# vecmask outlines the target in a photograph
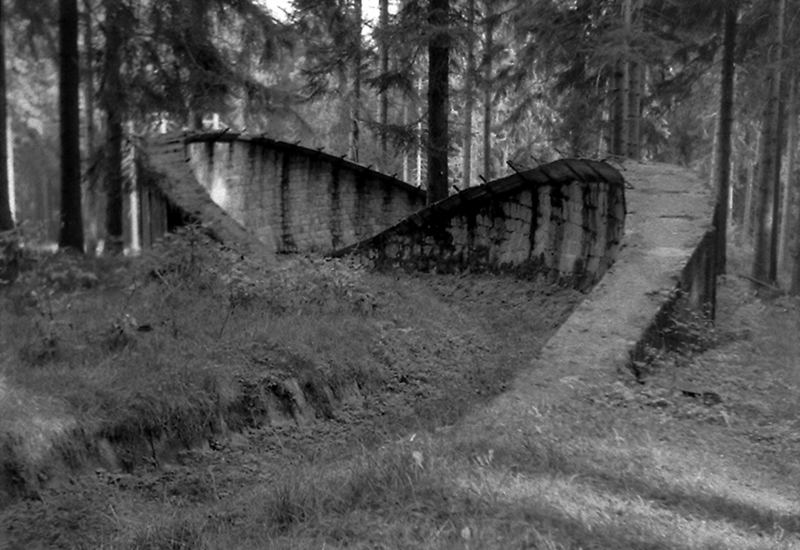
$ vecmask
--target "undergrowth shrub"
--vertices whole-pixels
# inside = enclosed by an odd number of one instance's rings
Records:
[[[224,300],[228,308],[249,307],[267,308],[272,313],[280,314],[307,311],[348,311],[367,314],[373,311],[377,305],[376,298],[363,283],[364,268],[353,260],[341,260],[300,257],[283,260],[280,264],[267,267],[257,260],[252,259],[233,248],[215,242],[196,225],[189,225],[165,237],[151,250],[145,252],[139,264],[139,277],[146,275],[162,283],[170,294],[182,289],[192,289],[213,295]]]
[[[717,345],[719,341],[719,336],[709,315],[690,306],[686,298],[679,295],[673,301],[657,318],[642,343],[632,355],[630,367],[638,379],[655,369],[685,365],[695,355],[703,352]]]

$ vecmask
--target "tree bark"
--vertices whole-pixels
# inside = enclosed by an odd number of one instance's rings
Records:
[[[416,130],[416,186],[421,188],[423,184],[423,127],[421,107],[422,85],[422,76],[419,76],[417,80],[417,93],[414,105],[415,115],[417,119]]]
[[[383,86],[380,92],[379,121],[380,127],[380,135],[381,167],[385,172],[387,168],[388,158],[388,151],[387,128],[388,124],[389,92],[387,87]],[[380,69],[382,75],[387,75],[389,70],[389,42],[387,34],[389,22],[389,0],[380,0],[380,6],[379,25],[382,32],[382,36],[380,42]]]
[[[484,89],[483,108],[483,176],[487,182],[492,180],[491,148],[492,101],[492,80],[493,40],[494,22],[491,2],[487,0],[486,5],[485,26],[485,48],[482,62],[483,68],[483,85]]]
[[[83,232],[81,207],[80,134],[79,97],[80,77],[78,43],[78,13],[77,0],[60,0],[59,41],[60,46],[59,83],[60,136],[61,152],[61,194],[59,247],[83,253]]]
[[[786,265],[787,245],[789,228],[794,222],[790,206],[793,204],[794,176],[797,142],[797,75],[793,71],[789,78],[789,87],[787,111],[788,124],[787,131],[787,148],[786,178],[781,195],[782,199],[781,209],[782,213],[778,243],[778,255],[777,262],[780,270]]]
[[[641,160],[641,102],[643,85],[642,72],[642,66],[638,63],[630,63],[629,123],[628,128],[629,133],[628,144],[628,157],[635,160]]]
[[[614,103],[612,127],[612,154],[617,156],[628,157],[629,117],[629,102],[630,66],[628,58],[629,36],[631,29],[631,0],[623,0],[622,9],[623,29],[624,33],[623,58],[617,61],[614,71]]]
[[[449,174],[448,161],[449,138],[448,131],[449,97],[449,36],[448,32],[449,12],[449,0],[430,0],[428,22],[432,29],[432,34],[429,44],[428,113],[428,204],[433,203],[448,197],[448,178]]]
[[[123,247],[123,177],[122,170],[123,116],[124,106],[121,77],[121,51],[123,40],[121,33],[119,18],[120,5],[118,0],[105,0],[106,19],[105,32],[104,84],[101,100],[106,114],[107,135],[106,146],[106,163],[107,168],[106,181],[107,200],[106,205],[106,237],[105,250],[112,254],[122,253]]]
[[[474,103],[475,58],[474,47],[475,5],[475,0],[468,0],[467,7],[467,51],[465,71],[464,90],[465,99],[464,116],[463,151],[462,183],[463,189],[471,187],[472,165],[472,126]]]
[[[781,78],[780,64],[782,59],[783,39],[783,27],[785,8],[785,0],[780,0],[775,17],[776,41],[771,47],[769,68],[767,72],[767,80],[768,98],[765,106],[762,132],[760,162],[758,181],[758,197],[756,222],[755,251],[752,274],[754,279],[774,284],[776,272],[773,254],[773,227],[776,221],[774,217],[774,203],[776,192],[776,171],[780,162],[779,153],[780,146],[779,125]]]
[[[726,8],[724,23],[723,54],[721,76],[719,122],[718,126],[716,174],[717,197],[714,214],[714,223],[716,230],[715,261],[717,274],[725,274],[726,266],[726,259],[728,212],[728,208],[730,193],[730,166],[734,92],[734,58],[736,38],[738,7],[735,2],[729,2]]]
[[[782,74],[779,92],[775,124],[777,139],[777,149],[774,153],[775,159],[773,170],[772,195],[772,211],[770,231],[770,256],[769,269],[772,282],[778,283],[778,250],[780,226],[782,222],[781,199],[781,178],[783,155],[785,147],[785,117],[786,99],[784,93],[785,87],[785,79]],[[784,56],[782,47],[779,63],[783,63]]]
[[[794,220],[794,239],[791,245],[791,253],[792,265],[790,287],[790,293],[794,295],[800,294],[800,234],[800,210],[799,208],[797,214]],[[795,204],[800,197],[800,180],[794,180],[794,190],[792,194]],[[792,180],[790,175],[790,181]]]
[[[753,235],[753,202],[758,171],[756,169],[756,163],[760,151],[761,137],[761,133],[756,133],[755,138],[755,143],[751,150],[754,151],[755,161],[747,163],[746,178],[745,201],[743,212],[742,229],[741,233],[743,242],[749,242]],[[745,135],[748,146],[752,143],[752,132],[746,131]]]
[[[84,94],[86,135],[85,158],[90,165],[96,157],[96,130],[94,112],[95,114],[94,61],[95,52],[93,45],[92,6],[91,0],[83,0],[84,42]],[[91,254],[96,253],[100,235],[101,203],[97,186],[96,171],[88,171],[83,189],[83,209],[85,228],[85,250]]]
[[[14,223],[11,208],[11,189],[8,174],[8,157],[7,104],[5,60],[5,13],[0,0],[0,231],[10,230],[14,227]]]
[[[361,101],[361,67],[362,57],[361,52],[362,8],[362,0],[354,0],[355,34],[354,43],[353,74],[353,89],[351,109],[350,157],[355,162],[359,162],[360,119]]]

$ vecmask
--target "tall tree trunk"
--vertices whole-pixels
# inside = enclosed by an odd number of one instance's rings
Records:
[[[106,115],[107,136],[106,141],[106,190],[107,194],[106,209],[106,250],[113,255],[123,251],[123,176],[122,172],[123,114],[124,107],[121,77],[121,48],[123,43],[119,20],[121,7],[118,0],[105,0],[106,20],[105,31],[104,86],[101,99]]]
[[[410,178],[409,161],[409,147],[404,145],[402,155],[402,181],[409,182]],[[408,100],[404,97],[402,100],[402,124],[404,128],[408,123]]]
[[[629,119],[628,130],[628,157],[635,160],[641,160],[641,128],[642,98],[644,86],[644,66],[637,60],[639,56],[634,55],[633,40],[641,34],[643,0],[633,0],[631,7],[632,13],[629,17],[631,21],[629,24],[630,32],[628,47],[631,58],[629,62],[629,96],[628,115]]]
[[[467,52],[464,85],[465,104],[464,111],[463,156],[463,170],[462,185],[464,189],[471,187],[472,165],[472,126],[474,103],[475,58],[474,47],[475,5],[475,0],[468,0],[467,7]]]
[[[421,108],[420,103],[421,103],[422,89],[423,85],[421,76],[419,76],[417,80],[417,95],[414,106],[415,114],[417,118],[416,131],[416,187],[423,187],[423,128]]]
[[[7,102],[5,70],[5,13],[0,0],[0,231],[8,230],[14,227],[14,223],[11,210],[11,188],[8,173],[8,152],[7,141],[8,137],[7,126],[8,122],[7,115]]]
[[[631,0],[622,0],[622,9],[624,44],[623,58],[617,61],[614,72],[614,103],[612,129],[612,154],[625,158],[628,154],[629,120],[629,102],[630,66],[628,58],[629,36],[631,29]]]
[[[755,138],[755,143],[752,149],[754,153],[755,160],[751,162],[747,163],[746,178],[745,201],[743,211],[742,234],[742,241],[749,243],[754,233],[753,226],[754,210],[753,206],[757,175],[756,165],[761,145],[761,133],[756,133]],[[750,131],[746,131],[746,139],[748,146],[752,143],[752,139]]]
[[[448,197],[448,178],[449,174],[448,159],[449,137],[448,133],[449,97],[449,0],[430,0],[428,19],[433,31],[429,43],[428,114],[428,128],[429,132],[428,149],[428,203],[433,203]]]
[[[777,261],[779,270],[786,266],[786,255],[788,251],[787,241],[789,228],[794,222],[791,207],[793,203],[794,181],[794,173],[796,156],[798,115],[797,106],[797,75],[793,70],[789,78],[789,87],[787,111],[788,124],[787,131],[787,149],[786,178],[781,195],[782,199],[780,232],[778,242],[778,257]]]
[[[800,179],[793,179],[793,193],[794,205],[796,214],[794,218],[794,224],[793,229],[794,237],[793,241],[790,241],[791,247],[791,255],[792,265],[790,287],[790,293],[794,295],[800,294],[800,205],[797,204],[800,199]]]
[[[362,25],[362,0],[354,0],[355,35],[354,40],[353,79],[353,89],[351,109],[351,117],[350,156],[354,162],[359,162],[360,119],[361,103],[361,77],[362,47],[361,37]]]
[[[738,8],[736,2],[729,2],[726,7],[724,22],[724,31],[722,69],[720,91],[720,104],[717,143],[716,181],[717,195],[714,216],[714,223],[716,230],[716,251],[715,255],[716,271],[719,275],[726,272],[726,260],[728,209],[730,190],[730,174],[731,136],[733,113],[734,87],[734,57],[736,38]]]
[[[94,114],[95,109],[94,100],[94,61],[95,51],[93,45],[94,35],[92,21],[92,4],[91,0],[84,0],[83,4],[84,8],[83,14],[84,22],[84,61],[85,65],[84,72],[84,88],[86,135],[86,150],[87,156],[93,156],[96,140],[96,130]]]
[[[86,136],[85,154],[88,168],[96,158],[96,138],[94,90],[94,63],[95,51],[93,45],[92,0],[84,0],[83,5],[84,40],[84,93]],[[97,251],[97,244],[100,238],[101,203],[97,186],[96,171],[87,169],[83,190],[83,209],[85,228],[85,245],[86,251],[92,254]]]
[[[641,105],[643,89],[643,81],[642,77],[643,69],[640,63],[630,63],[629,118],[628,157],[637,160],[641,160]]]
[[[387,170],[388,156],[388,148],[387,129],[388,123],[389,91],[386,86],[382,86],[380,93],[379,122],[381,128],[380,133],[381,167],[385,172]],[[387,33],[389,24],[389,0],[380,0],[380,5],[379,26],[382,33],[380,43],[380,69],[382,75],[387,75],[389,70],[389,41]]]
[[[780,161],[778,156],[780,148],[779,123],[781,82],[781,67],[783,44],[783,26],[785,10],[785,0],[780,0],[775,14],[776,42],[771,46],[769,68],[767,72],[767,81],[768,97],[764,112],[758,182],[758,199],[756,220],[755,251],[752,274],[755,279],[770,283],[775,282],[774,258],[772,255],[774,248],[772,240],[774,235],[773,226],[776,221],[774,217],[774,199],[776,192],[776,170]]]
[[[624,52],[625,57],[622,62],[622,67],[623,79],[621,92],[622,118],[623,122],[622,155],[626,157],[630,157],[631,142],[632,108],[631,99],[633,94],[632,87],[631,37],[633,30],[633,0],[623,0],[623,20],[625,41]]]
[[[59,92],[61,162],[61,195],[59,247],[83,252],[83,233],[81,209],[80,136],[79,97],[80,77],[78,43],[78,13],[77,0],[60,0],[59,33],[60,56],[59,73],[60,77]]]
[[[782,75],[776,118],[777,149],[774,153],[775,159],[773,170],[772,195],[772,210],[770,232],[770,251],[769,256],[770,260],[769,267],[770,281],[778,282],[778,256],[779,230],[782,222],[781,199],[781,180],[783,153],[785,146],[785,115],[786,101],[784,91],[786,89],[784,77]],[[781,48],[780,64],[783,60],[783,48]]]
[[[493,42],[494,20],[491,1],[487,0],[486,3],[485,26],[485,48],[482,61],[483,69],[483,85],[484,89],[483,106],[483,176],[487,182],[492,180],[491,149],[492,102],[492,67],[494,43]]]

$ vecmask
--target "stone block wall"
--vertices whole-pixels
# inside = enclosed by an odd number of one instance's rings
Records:
[[[327,252],[370,237],[425,206],[425,192],[396,179],[322,152],[262,137],[245,137],[232,134],[205,134],[186,137],[186,145],[191,167],[197,180],[215,202],[235,220],[276,253],[307,251]]]
[[[620,173],[606,163],[583,160],[562,160],[530,170],[514,174],[479,187],[471,188],[441,201],[369,239],[337,251],[335,255],[360,254],[378,266],[398,266],[427,271],[450,272],[464,270],[490,270],[543,273],[554,279],[584,287],[594,284],[613,262],[624,232],[625,211],[624,182]]]

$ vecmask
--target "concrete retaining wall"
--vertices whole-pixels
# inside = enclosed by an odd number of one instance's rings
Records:
[[[327,252],[369,237],[424,207],[426,195],[424,191],[386,175],[322,152],[262,137],[247,137],[229,133],[180,136],[185,148],[184,157],[196,181],[207,194],[227,215],[253,235],[272,253],[307,251]],[[151,146],[157,156],[150,161],[157,171],[167,172],[169,162],[157,157],[160,150],[157,146]],[[175,140],[175,136],[155,139],[156,143]],[[171,199],[169,188],[162,187]]]
[[[441,201],[371,238],[336,252],[341,255],[356,253],[368,257],[376,266],[399,266],[427,271],[450,272],[462,270],[517,271],[540,273],[583,287],[594,284],[614,261],[623,234],[625,214],[624,181],[619,172],[604,162],[571,159],[558,161],[469,189]]]

